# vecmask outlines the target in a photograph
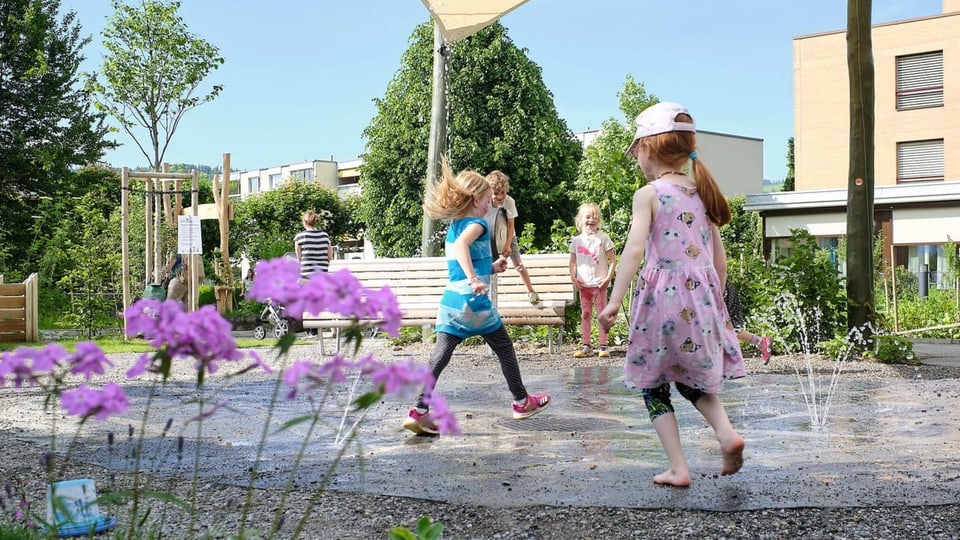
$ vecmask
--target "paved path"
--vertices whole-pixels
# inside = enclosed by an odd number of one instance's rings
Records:
[[[667,507],[724,511],[767,508],[960,504],[960,379],[926,380],[906,374],[887,380],[865,373],[841,372],[830,395],[830,376],[808,378],[791,374],[759,374],[726,383],[723,397],[734,424],[747,441],[746,466],[736,476],[718,476],[722,456],[707,424],[686,402],[678,403],[678,418],[694,481],[689,489],[655,487],[650,478],[665,468],[665,458],[637,393],[623,388],[619,366],[560,369],[550,373],[530,373],[525,380],[530,388],[551,391],[555,402],[548,411],[522,422],[510,419],[503,386],[494,360],[481,353],[458,352],[454,362],[490,362],[488,376],[467,379],[445,374],[441,388],[456,411],[464,436],[431,438],[414,436],[399,427],[409,402],[392,399],[373,408],[363,425],[362,448],[350,450],[331,483],[333,489],[494,506],[514,506],[531,504],[657,508]],[[232,407],[205,421],[204,468],[201,474],[245,485],[273,383],[266,380],[221,386],[215,398],[230,400]],[[282,486],[306,426],[301,425],[272,438],[266,453],[261,486]],[[298,481],[307,484],[320,481],[337,447],[330,438],[309,447]],[[924,342],[915,349],[924,361],[960,364],[960,345]],[[147,464],[160,470],[176,469],[172,441],[151,438]],[[187,388],[177,397],[153,404],[158,418],[173,415],[191,393]],[[282,403],[274,413],[275,426],[303,412],[303,403]],[[85,457],[105,464],[103,450]],[[826,417],[825,427],[816,427],[814,416]],[[108,459],[121,467],[120,451]]]
[[[621,367],[590,367],[525,373],[528,387],[553,393],[554,403],[546,412],[522,422],[510,419],[504,387],[493,358],[466,348],[453,360],[481,364],[483,376],[458,377],[454,369],[442,381],[442,390],[456,411],[464,436],[435,438],[417,437],[399,428],[409,400],[390,399],[372,408],[363,424],[361,449],[351,448],[332,481],[333,489],[493,506],[552,505],[704,509],[722,511],[767,508],[960,504],[960,379],[927,380],[911,376],[909,367],[891,379],[856,370],[855,365],[839,375],[832,393],[830,375],[809,378],[792,373],[759,374],[726,383],[723,397],[733,422],[747,442],[744,470],[728,478],[717,475],[722,458],[708,426],[686,402],[678,403],[678,418],[694,481],[689,489],[655,487],[650,478],[665,467],[664,455],[637,393],[623,388]],[[245,486],[273,387],[271,378],[218,382],[211,400],[227,400],[232,404],[204,422],[201,475]],[[261,485],[282,487],[307,425],[302,424],[273,437],[265,454]],[[86,425],[86,430],[99,431],[79,445],[78,457],[112,467],[124,468],[124,440],[110,452],[105,451],[106,429],[124,434],[133,417]],[[158,419],[144,454],[144,467],[163,473],[190,467],[175,458],[175,439],[158,437],[163,421]],[[321,481],[338,446],[327,436],[309,447],[297,482],[305,484]],[[920,342],[914,349],[923,362],[960,366],[960,343]],[[182,417],[183,402],[194,397],[189,382],[153,403],[153,418]],[[0,406],[0,422],[18,424],[43,410],[28,410],[34,400]],[[273,428],[305,412],[305,402],[281,402],[274,412]],[[148,387],[133,387],[128,392],[133,400],[146,399]],[[33,435],[40,441],[49,434],[45,422]],[[814,417],[826,418],[825,427],[816,427]]]

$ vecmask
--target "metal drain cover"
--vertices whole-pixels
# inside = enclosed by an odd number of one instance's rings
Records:
[[[615,430],[620,428],[622,424],[616,420],[582,416],[573,417],[552,415],[547,412],[523,420],[503,419],[498,422],[498,426],[512,431],[545,431],[568,432],[598,431]]]

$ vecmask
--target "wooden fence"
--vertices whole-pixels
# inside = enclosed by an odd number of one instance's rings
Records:
[[[22,283],[4,284],[0,275],[0,342],[35,342],[39,340],[38,321],[38,276],[34,272]]]

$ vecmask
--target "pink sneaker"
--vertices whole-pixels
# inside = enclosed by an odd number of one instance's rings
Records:
[[[769,363],[771,355],[772,339],[768,336],[763,336],[760,340],[759,348],[764,366]]]
[[[513,418],[518,420],[527,418],[540,412],[549,406],[551,399],[548,394],[528,394],[526,400],[522,405],[515,402],[512,404]]]
[[[429,419],[429,412],[422,413],[418,412],[416,408],[411,408],[403,422],[403,428],[413,432],[419,435],[439,435],[438,429],[435,423]]]

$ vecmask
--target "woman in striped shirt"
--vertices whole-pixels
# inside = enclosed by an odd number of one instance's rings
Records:
[[[295,252],[300,265],[300,280],[308,280],[312,274],[318,271],[324,272],[328,270],[333,254],[333,248],[327,233],[318,229],[317,225],[319,218],[318,214],[312,210],[307,210],[302,217],[302,223],[305,230],[298,233],[294,238]]]

